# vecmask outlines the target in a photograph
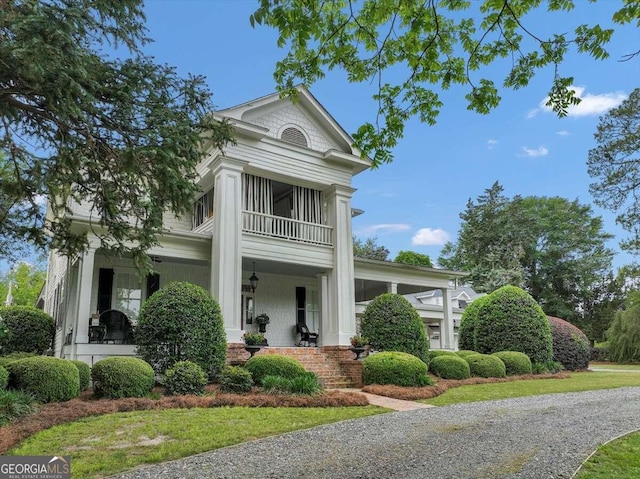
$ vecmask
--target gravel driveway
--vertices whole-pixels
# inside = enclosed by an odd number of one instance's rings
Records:
[[[322,478],[483,479],[516,478],[546,479],[569,478],[580,464],[598,445],[626,432],[640,429],[640,387],[635,387],[577,393],[559,394],[465,404],[403,412],[397,412],[336,423],[225,448],[179,460],[139,469],[113,477],[124,479],[223,478]]]

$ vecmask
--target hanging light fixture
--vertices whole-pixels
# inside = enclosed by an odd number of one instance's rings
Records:
[[[253,273],[249,280],[252,293],[255,293],[259,279],[256,275],[255,272],[255,262],[253,262]]]

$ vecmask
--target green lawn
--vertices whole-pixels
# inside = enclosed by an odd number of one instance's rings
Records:
[[[387,412],[384,408],[369,406],[365,407],[319,408],[253,408],[233,407],[202,409],[174,409],[120,413],[88,418],[42,431],[29,438],[7,454],[13,455],[71,455],[72,478],[86,478],[101,477],[131,469],[139,465],[167,461],[251,440],[347,419],[362,417]]]
[[[429,404],[439,406],[460,403],[529,396],[552,393],[560,393],[613,388],[631,386],[640,386],[640,372],[631,372],[585,372],[573,373],[569,379],[542,379],[463,386],[450,389],[442,395],[431,399],[420,401]]]
[[[576,477],[576,479],[636,479],[640,477],[640,432],[636,432],[611,442],[606,445],[599,448],[598,452],[587,461]]]

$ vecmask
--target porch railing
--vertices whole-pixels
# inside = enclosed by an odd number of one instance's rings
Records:
[[[243,231],[246,232],[264,236],[280,238],[305,243],[332,246],[332,228],[325,225],[307,222],[293,219],[244,210],[243,213]]]

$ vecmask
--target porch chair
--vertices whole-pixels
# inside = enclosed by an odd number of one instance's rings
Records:
[[[317,348],[318,344],[318,339],[319,333],[310,332],[309,328],[307,327],[306,323],[298,323],[297,326],[298,333],[300,334],[300,341],[297,345],[302,346],[309,347],[312,342]]]
[[[103,312],[100,315],[100,325],[105,327],[106,331],[102,339],[102,343],[127,344],[131,342],[131,334],[132,326],[130,321],[126,314],[118,310],[111,309]]]

